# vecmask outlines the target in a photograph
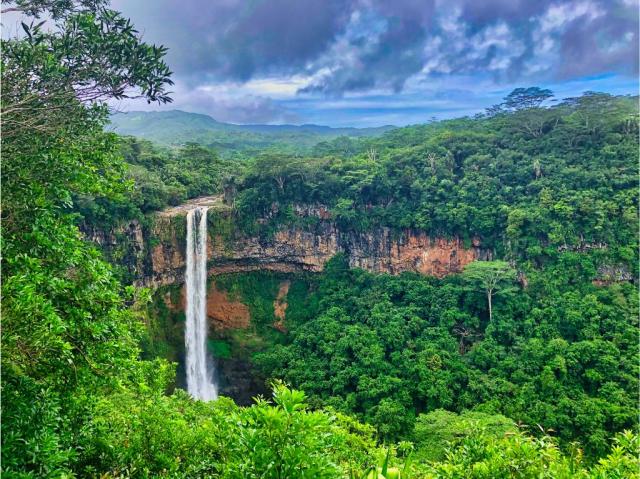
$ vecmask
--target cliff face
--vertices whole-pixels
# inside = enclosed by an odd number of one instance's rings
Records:
[[[491,253],[481,248],[479,239],[474,239],[473,244],[466,249],[460,239],[432,238],[421,232],[408,230],[399,234],[384,228],[365,233],[341,230],[321,209],[298,210],[301,217],[315,217],[311,227],[291,226],[282,228],[268,239],[241,235],[227,228],[224,233],[217,230],[214,223],[230,219],[230,213],[222,209],[211,209],[209,215],[208,258],[210,275],[258,270],[268,270],[284,272],[306,271],[319,272],[330,258],[339,253],[345,254],[350,266],[362,268],[372,272],[396,274],[407,271],[440,277],[459,272],[469,263],[478,259],[491,259]],[[147,266],[143,274],[137,278],[137,283],[149,286],[157,286],[182,282],[185,264],[184,247],[184,222],[179,220],[183,217],[187,208],[182,207],[168,210],[160,214],[150,232]],[[140,234],[136,233],[134,250],[138,250]]]
[[[230,211],[223,205],[218,197],[208,197],[166,210],[156,215],[150,225],[144,227],[137,221],[131,221],[114,230],[107,232],[96,230],[85,231],[86,236],[106,250],[112,262],[125,268],[134,284],[155,287],[184,282],[185,256],[186,212],[195,205],[210,205],[207,249],[210,275],[258,270],[289,272],[303,271],[320,272],[328,260],[338,253],[344,253],[351,267],[358,267],[372,272],[396,274],[407,271],[440,277],[459,272],[471,261],[491,259],[491,252],[481,248],[480,240],[475,238],[469,247],[465,247],[460,239],[432,238],[419,231],[407,230],[400,233],[384,228],[365,233],[341,230],[330,218],[326,210],[316,207],[297,207],[296,212],[302,219],[312,219],[307,226],[290,226],[282,228],[268,239],[243,235],[234,229]]]
[[[147,262],[149,250],[142,225],[135,219],[122,224],[118,227],[107,231],[102,229],[81,227],[85,237],[102,249],[111,263],[124,269],[128,275],[128,279],[137,284],[143,284],[149,270]]]
[[[344,254],[350,266],[378,273],[398,274],[406,271],[439,277],[461,272],[466,265],[475,260],[492,260],[492,251],[482,248],[480,239],[475,237],[467,247],[459,238],[433,238],[417,230],[393,231],[385,227],[365,233],[341,229],[331,218],[329,213],[321,206],[297,206],[294,210],[304,226],[284,226],[268,238],[243,235],[234,227],[232,213],[219,197],[204,197],[155,214],[150,224],[144,226],[137,221],[130,221],[111,231],[85,230],[85,235],[105,250],[113,263],[122,267],[128,275],[128,279],[138,285],[153,287],[184,283],[185,262],[186,212],[195,206],[209,206],[207,250],[209,275],[264,270],[284,272],[320,272],[328,260],[339,253]],[[631,274],[625,267],[617,265],[603,265],[598,271],[597,284],[632,280]],[[590,248],[606,249],[606,245],[586,245]]]
[[[209,329],[215,332],[223,332],[228,329],[244,329],[248,327],[250,323],[250,312],[248,307],[243,303],[235,298],[231,298],[227,292],[219,289],[214,281],[209,281],[207,289],[207,296],[206,311],[209,322]],[[180,290],[180,300],[174,303],[171,298],[167,295],[163,298],[165,303],[170,310],[175,311],[185,311],[186,306],[185,288],[183,284]]]
[[[256,238],[241,238],[228,248],[217,238],[211,239],[209,247],[212,273],[243,271],[255,269],[264,269],[280,271],[321,271],[328,260],[338,253],[345,253],[350,266],[374,272],[396,274],[407,271],[437,276],[458,272],[471,261],[489,256],[478,247],[466,249],[458,239],[431,238],[419,232],[407,231],[396,237],[387,228],[367,233],[342,232],[332,222],[322,222],[311,230],[294,227],[279,230],[270,241]]]

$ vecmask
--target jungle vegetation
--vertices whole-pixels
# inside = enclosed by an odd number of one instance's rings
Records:
[[[170,103],[171,70],[164,60],[165,47],[145,43],[129,20],[109,8],[107,0],[16,0],[2,4],[27,16],[22,35],[2,41],[2,467],[3,477],[165,477],[284,478],[361,477],[488,478],[637,477],[638,300],[635,286],[626,280],[593,284],[605,265],[637,275],[637,113],[634,99],[591,93],[547,108],[528,97],[549,95],[539,90],[520,91],[484,116],[393,130],[377,138],[342,138],[318,144],[310,158],[274,152],[222,158],[215,148],[189,144],[167,150],[106,131],[109,100],[137,96],[159,103]],[[78,226],[83,223],[111,225],[199,195],[219,193],[231,185],[238,223],[245,231],[268,235],[276,226],[297,220],[289,213],[296,202],[325,203],[342,227],[366,230],[382,225],[397,229],[419,228],[436,235],[477,236],[508,264],[493,265],[503,273],[494,284],[483,270],[439,280],[414,276],[377,276],[349,268],[337,257],[301,299],[306,306],[290,318],[288,338],[255,354],[255,363],[271,380],[272,395],[244,408],[225,398],[209,403],[194,401],[183,390],[170,391],[176,367],[162,358],[144,359],[141,350],[149,291],[122,284],[96,247],[85,240]],[[526,274],[528,287],[513,279],[516,270]],[[271,211],[269,224],[256,221]],[[42,28],[46,17],[56,28]]]

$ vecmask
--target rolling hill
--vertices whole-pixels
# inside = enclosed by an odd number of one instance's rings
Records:
[[[117,113],[111,116],[111,129],[117,133],[146,139],[164,145],[178,145],[190,142],[198,143],[223,150],[244,150],[262,149],[275,146],[279,148],[294,147],[298,150],[310,148],[319,142],[343,136],[350,137],[366,137],[379,135],[394,128],[392,125],[373,128],[335,128],[313,124],[297,125],[240,125],[220,122],[207,115],[186,112],[178,110],[157,112],[148,112],[136,111],[125,113]]]

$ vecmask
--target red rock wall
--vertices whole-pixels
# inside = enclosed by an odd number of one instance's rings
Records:
[[[333,223],[326,222],[311,231],[298,228],[289,228],[278,231],[271,240],[265,241],[252,237],[237,237],[230,243],[219,237],[208,238],[209,275],[262,270],[288,272],[303,271],[320,272],[328,260],[340,252],[345,254],[351,266],[379,273],[398,274],[407,271],[440,277],[459,272],[469,263],[478,259],[489,259],[490,253],[481,249],[478,245],[465,248],[460,239],[432,238],[420,232],[407,231],[397,236],[389,229],[381,229],[368,233],[340,232]],[[149,285],[171,284],[181,280],[185,263],[184,254],[176,238],[157,244],[151,251],[151,274],[143,282]]]

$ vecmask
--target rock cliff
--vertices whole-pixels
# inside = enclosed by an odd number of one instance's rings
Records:
[[[129,222],[118,230],[107,233],[92,231],[87,236],[107,249],[115,262],[125,266],[136,284],[154,287],[183,282],[185,262],[184,250],[185,224],[184,217],[187,210],[196,204],[209,206],[208,266],[210,275],[257,270],[268,270],[286,272],[305,271],[320,272],[327,261],[338,253],[344,253],[351,267],[358,267],[372,272],[396,274],[407,271],[440,277],[459,272],[471,261],[491,258],[491,252],[483,249],[477,237],[467,248],[459,238],[433,238],[423,232],[410,230],[396,232],[386,228],[380,228],[366,233],[342,230],[321,207],[299,207],[295,210],[299,218],[309,220],[305,226],[295,225],[283,227],[267,238],[243,235],[233,228],[231,213],[222,203],[219,197],[208,197],[158,213],[146,229],[136,221]]]

